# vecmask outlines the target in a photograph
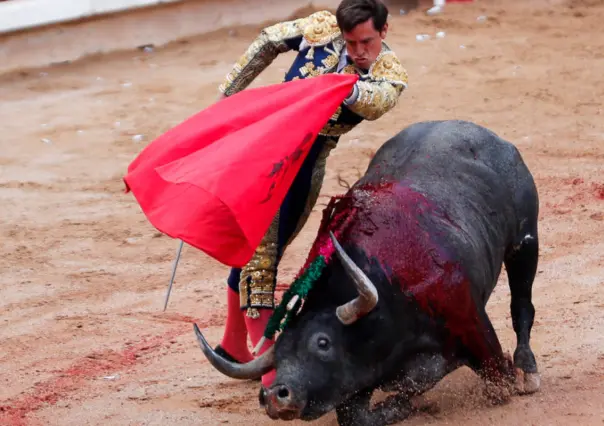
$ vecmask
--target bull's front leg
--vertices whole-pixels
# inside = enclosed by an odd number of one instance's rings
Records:
[[[383,426],[393,424],[406,419],[411,414],[413,410],[408,398],[401,394],[390,397],[378,405],[373,409],[370,408],[370,402],[374,390],[372,389],[359,392],[336,409],[338,424],[341,426]]]
[[[339,426],[361,426],[370,424],[369,411],[371,397],[373,393],[373,389],[369,389],[358,392],[336,408],[336,414]]]
[[[486,386],[486,396],[493,404],[500,404],[508,401],[513,392],[515,377],[515,372],[512,357],[508,354],[504,354],[500,343],[496,333],[485,310],[481,309],[478,313],[478,323],[476,327],[468,327],[465,337],[466,349],[470,355],[468,361],[469,367],[473,369],[485,382]]]
[[[444,377],[459,365],[448,362],[441,354],[428,352],[418,354],[404,362],[402,369],[389,380],[388,384],[383,389],[389,391],[397,391],[395,395],[390,396],[370,409],[370,400],[374,390],[366,390],[357,394],[336,410],[339,424],[343,426],[374,426],[389,425],[406,419],[413,413],[414,409],[410,401],[411,397],[421,394],[431,389]]]

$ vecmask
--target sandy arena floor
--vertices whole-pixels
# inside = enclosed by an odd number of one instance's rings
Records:
[[[0,207],[0,425],[202,425],[272,423],[257,406],[258,383],[230,380],[211,368],[196,344],[190,321],[199,321],[214,345],[219,340],[224,322],[226,268],[191,247],[184,252],[168,311],[161,310],[177,242],[158,234],[145,219],[131,195],[124,194],[121,179],[127,166],[148,141],[213,102],[219,82],[258,30],[246,28],[173,44],[151,52],[133,51],[0,77]],[[602,111],[604,63],[604,0],[485,0],[471,4],[451,5],[445,15],[431,19],[418,12],[402,18],[395,9],[389,39],[410,73],[410,86],[396,110],[377,122],[363,124],[343,138],[329,160],[323,195],[342,193],[336,173],[351,181],[365,168],[370,152],[409,123],[426,119],[462,118],[483,124],[517,144],[537,181],[541,199],[541,261],[534,289],[536,321],[531,340],[543,377],[542,392],[491,408],[481,394],[482,383],[466,369],[458,370],[424,398],[433,408],[404,424],[525,425],[603,425],[604,411],[604,118]],[[507,351],[516,347],[509,311],[509,294],[505,273],[487,309]],[[302,263],[315,232],[322,206],[318,206],[303,233],[288,251],[280,281],[288,282]],[[292,56],[283,55],[255,84],[277,83]],[[315,424],[336,425],[334,416],[330,414]],[[416,42],[416,34],[429,33],[432,39]],[[434,37],[439,30],[447,32],[444,38]]]

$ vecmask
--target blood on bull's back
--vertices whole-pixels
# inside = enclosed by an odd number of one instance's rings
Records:
[[[354,218],[341,237],[345,249],[354,249],[379,265],[392,286],[397,286],[408,298],[412,299],[423,312],[435,322],[440,322],[447,332],[443,337],[448,341],[442,343],[447,353],[454,353],[458,342],[484,355],[488,348],[479,346],[482,340],[470,341],[469,329],[474,329],[479,333],[484,332],[477,308],[482,303],[475,291],[477,287],[471,285],[471,278],[462,262],[461,257],[452,245],[457,239],[454,234],[463,232],[442,208],[412,187],[411,182],[404,180],[399,182],[386,182],[379,185],[368,184],[355,186],[348,195],[348,199],[340,203],[336,209],[353,211]]]
[[[431,213],[420,215],[420,226],[433,237],[439,250],[443,250],[461,265],[468,277],[474,281],[488,282],[492,285],[476,296],[484,305],[496,284],[506,252],[506,247],[522,238],[521,220],[538,214],[538,199],[535,183],[517,148],[488,129],[470,122],[453,120],[417,123],[407,128],[383,144],[373,158],[364,176],[357,183],[354,187],[368,187],[390,183],[406,193],[398,200],[412,207],[415,200]],[[475,259],[484,259],[477,266]]]

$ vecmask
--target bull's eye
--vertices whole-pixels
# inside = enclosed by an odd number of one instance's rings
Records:
[[[318,348],[322,350],[328,350],[330,346],[330,343],[328,339],[324,337],[320,337],[322,338],[319,338],[317,344],[318,344]]]

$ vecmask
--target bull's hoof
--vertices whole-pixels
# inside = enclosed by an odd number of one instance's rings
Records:
[[[541,381],[539,373],[525,373],[521,368],[516,368],[515,390],[518,394],[522,395],[527,394],[531,394],[537,392],[540,388]]]

